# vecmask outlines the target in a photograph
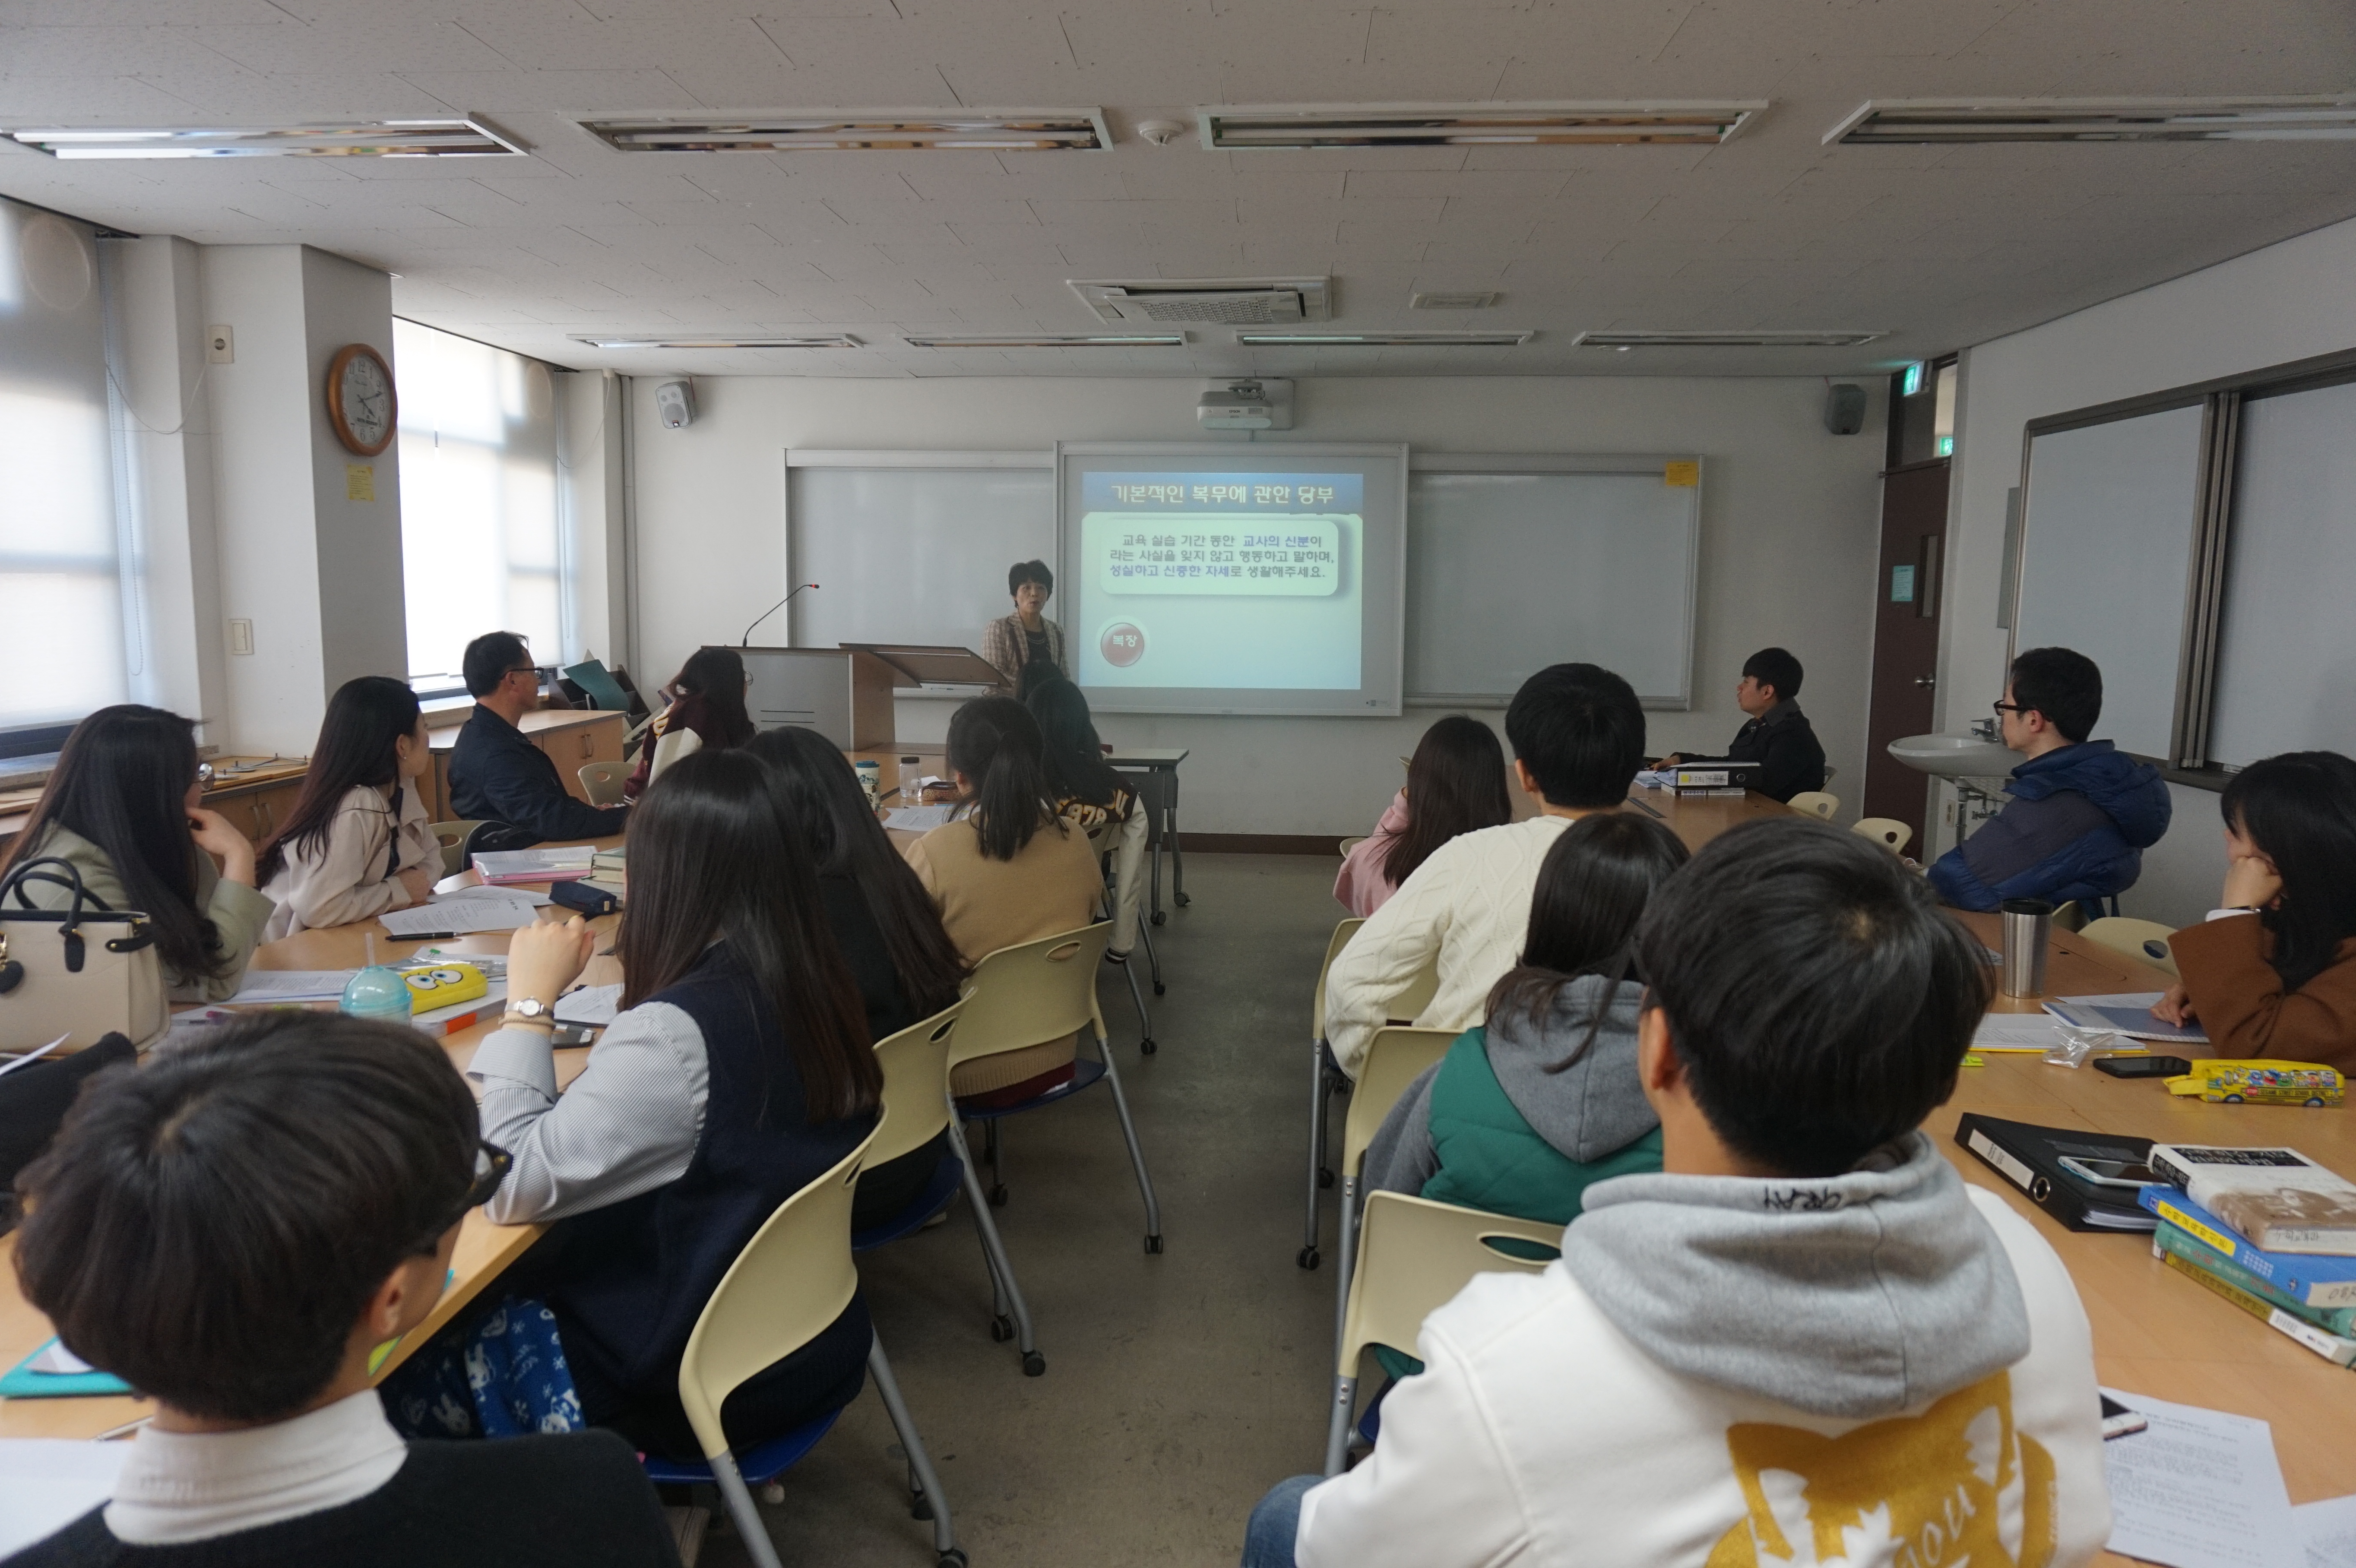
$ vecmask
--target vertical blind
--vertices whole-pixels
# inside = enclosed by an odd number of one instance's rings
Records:
[[[458,671],[466,642],[487,631],[508,629],[527,637],[539,662],[554,663],[562,655],[566,572],[558,513],[556,402],[549,368],[536,360],[408,321],[395,320],[394,332],[408,654],[412,675]]]

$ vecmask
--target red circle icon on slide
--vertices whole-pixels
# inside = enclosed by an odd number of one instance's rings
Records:
[[[1141,658],[1146,645],[1143,632],[1131,623],[1123,622],[1113,624],[1104,632],[1100,640],[1100,651],[1107,663],[1117,667],[1127,667],[1134,665]]]

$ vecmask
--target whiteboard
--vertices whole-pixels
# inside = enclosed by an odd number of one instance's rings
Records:
[[[1417,458],[1408,494],[1406,689],[1410,701],[1503,701],[1537,669],[1567,660],[1594,663],[1624,676],[1648,708],[1689,707],[1699,522],[1699,487],[1665,483],[1665,460],[1435,455]]]
[[[2102,670],[2104,701],[2094,738],[2110,738],[2121,750],[2171,762],[2180,658],[2201,498],[2204,408],[2196,404],[2033,436],[2030,440],[2014,652],[2051,645],[2070,647],[2093,659]]]
[[[791,581],[821,585],[794,601],[791,645],[830,648],[846,642],[959,645],[979,653],[985,624],[1012,613],[1006,572],[1017,561],[1056,560],[1055,475],[1050,453],[788,453],[787,549]]]
[[[2226,561],[2221,642],[2209,750],[2211,760],[2234,767],[2282,752],[2324,749],[2356,754],[2356,619],[2347,609],[2349,584],[2356,582],[2356,385],[2343,384],[2313,391],[2247,400],[2242,405],[2237,476]]]

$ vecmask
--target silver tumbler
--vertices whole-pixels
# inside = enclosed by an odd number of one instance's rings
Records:
[[[2032,997],[2043,995],[2053,905],[2047,901],[2032,899],[2004,900],[1999,906],[2001,927],[2001,992],[2008,997]]]

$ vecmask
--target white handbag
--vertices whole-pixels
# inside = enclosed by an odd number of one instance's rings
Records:
[[[0,1054],[31,1051],[65,1036],[59,1053],[80,1051],[111,1033],[121,1033],[144,1051],[169,1028],[168,1000],[153,930],[145,913],[114,911],[83,889],[78,869],[63,859],[41,858],[21,862],[0,885]],[[35,909],[23,885],[37,880],[71,889],[70,907],[60,910]]]

